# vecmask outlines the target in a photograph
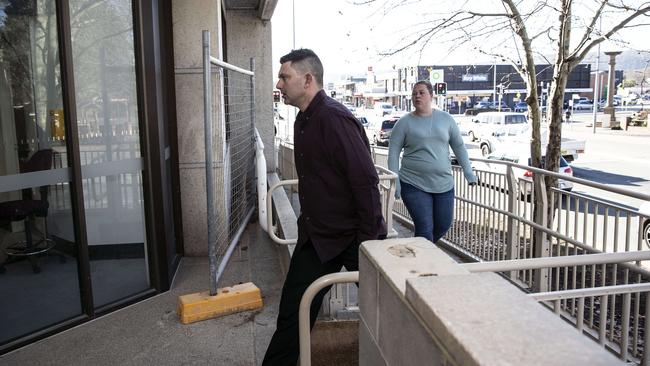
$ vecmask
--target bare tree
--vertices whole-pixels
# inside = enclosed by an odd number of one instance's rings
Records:
[[[403,0],[395,1],[366,0],[351,2],[358,5],[375,5],[375,12],[385,17],[392,12],[414,4],[421,13],[421,21],[405,26],[403,35],[395,45],[381,53],[388,56],[412,50],[423,53],[432,42],[447,44],[454,48],[469,47],[480,53],[508,61],[513,65],[526,84],[528,111],[528,117],[532,125],[531,146],[532,166],[541,167],[541,117],[535,67],[536,60],[542,60],[553,66],[553,76],[546,116],[549,124],[549,136],[545,157],[545,168],[550,171],[558,171],[561,146],[563,102],[569,74],[587,55],[597,45],[607,40],[619,43],[624,47],[626,41],[616,38],[620,31],[628,28],[648,26],[647,17],[650,13],[650,1],[612,0],[538,0],[534,1],[510,0],[476,1],[466,0],[457,4],[444,1]],[[535,191],[536,206],[550,198],[550,191],[541,192]],[[554,186],[558,183],[551,177],[546,177],[546,186]],[[553,222],[552,212],[548,211],[547,227]],[[601,21],[606,29],[602,32],[596,26]],[[445,9],[425,13],[426,9]],[[548,54],[554,54],[552,63],[548,58]],[[572,34],[579,34],[573,39]]]

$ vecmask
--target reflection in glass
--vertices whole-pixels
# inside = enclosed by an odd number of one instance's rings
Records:
[[[146,256],[142,186],[142,167],[139,136],[132,11],[132,1],[122,0],[107,1],[71,0],[70,8],[73,60],[83,184],[84,201],[95,307],[101,306],[149,288],[149,281]]]
[[[81,314],[81,305],[77,267],[77,252],[70,201],[69,179],[64,138],[62,95],[54,0],[36,1],[0,1],[0,275],[0,345]]]

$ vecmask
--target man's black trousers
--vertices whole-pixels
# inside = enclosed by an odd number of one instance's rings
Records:
[[[302,296],[306,290],[315,280],[324,275],[340,271],[343,266],[349,271],[358,271],[358,257],[359,243],[351,243],[346,250],[333,259],[322,264],[310,240],[294,251],[282,292],[276,330],[267,349],[263,362],[263,366],[295,366],[299,357],[299,336],[298,323],[299,307]],[[310,313],[310,325],[313,327],[324,297],[331,286],[325,288],[319,292],[312,302]]]

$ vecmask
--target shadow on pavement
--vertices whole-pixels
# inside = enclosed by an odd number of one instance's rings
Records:
[[[611,173],[605,172],[604,171],[572,166],[575,177],[589,180],[603,184],[625,185],[637,187],[641,185],[635,183],[646,182],[649,180],[643,178]]]

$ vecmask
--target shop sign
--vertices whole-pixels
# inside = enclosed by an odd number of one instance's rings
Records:
[[[462,75],[462,81],[465,82],[484,82],[488,81],[488,75],[486,74],[464,74],[466,75]]]

